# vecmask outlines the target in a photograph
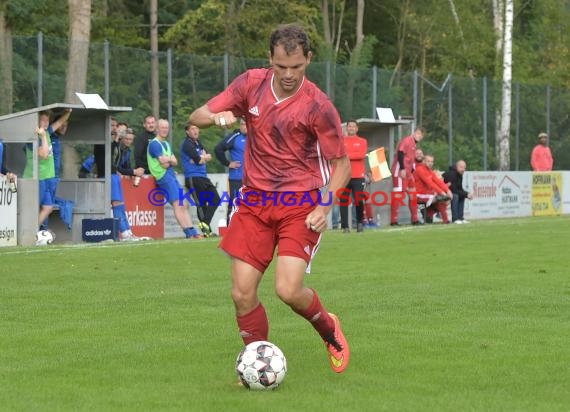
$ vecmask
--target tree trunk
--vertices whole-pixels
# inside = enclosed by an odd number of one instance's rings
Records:
[[[504,4],[504,0],[492,0],[493,14],[493,24],[495,35],[495,76],[498,76],[502,66],[502,56],[504,37],[504,20],[505,18],[504,13],[505,9]],[[499,164],[501,133],[501,110],[497,107],[495,111],[495,127],[494,132],[495,138],[494,153],[497,164]]]
[[[510,149],[509,145],[510,131],[511,108],[512,92],[512,40],[514,9],[513,0],[506,0],[505,5],[505,21],[504,40],[503,75],[502,98],[500,137],[499,170],[505,171],[510,169]]]
[[[69,22],[70,26],[69,43],[69,52],[66,81],[65,103],[80,103],[79,99],[76,97],[75,92],[85,92],[87,87],[87,75],[90,39],[91,17],[91,0],[69,0]],[[62,144],[62,178],[76,178],[78,167],[80,161],[79,157],[74,147],[66,142],[64,137],[61,142]]]
[[[153,113],[156,118],[160,117],[159,71],[158,50],[158,40],[157,17],[158,0],[150,0],[150,35],[151,57],[151,85],[152,107]]]
[[[13,112],[13,90],[12,67],[13,56],[12,37],[12,32],[10,27],[6,22],[4,9],[0,9],[0,84],[2,88],[2,93],[0,99],[0,114],[7,114]]]
[[[396,40],[398,52],[398,58],[391,77],[389,83],[389,87],[392,88],[396,79],[399,79],[399,72],[401,71],[404,60],[405,49],[406,43],[405,41],[408,34],[407,30],[407,26],[408,16],[410,5],[410,0],[406,0],[401,3],[400,8],[400,14],[399,18],[393,16],[393,18],[397,24],[398,29],[397,31]]]
[[[358,73],[361,52],[364,40],[363,27],[364,10],[365,6],[365,0],[357,0],[356,27],[356,42],[350,57],[350,71],[349,75],[347,103],[348,111],[347,115],[350,119],[352,117],[354,97],[354,90],[356,82],[356,77]]]
[[[72,103],[80,103],[74,93],[77,92],[85,92],[86,88],[90,38],[91,16],[91,0],[69,0],[69,20],[70,24],[69,47],[69,53],[66,82],[65,102]]]

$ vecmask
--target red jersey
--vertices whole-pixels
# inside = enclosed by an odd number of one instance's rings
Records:
[[[411,176],[413,170],[413,166],[415,162],[416,141],[412,135],[404,137],[399,143],[395,154],[391,172],[394,176],[398,176],[400,171],[400,166],[398,160],[398,152],[403,152],[404,156],[404,167],[408,176]]]
[[[245,116],[248,130],[248,140],[245,153],[243,183],[247,186],[266,191],[308,191],[326,186],[330,182],[331,170],[330,160],[343,157],[345,152],[342,136],[342,129],[338,113],[330,100],[315,84],[304,78],[299,90],[292,96],[278,101],[272,86],[273,69],[251,69],[238,76],[225,91],[208,101],[207,106],[212,112],[231,111],[237,116]]]
[[[531,165],[533,171],[551,171],[553,164],[553,160],[550,148],[546,146],[539,144],[534,147],[531,154]]]
[[[414,173],[414,177],[415,185],[417,193],[422,194],[438,194],[442,192],[448,193],[449,188],[442,179],[439,178],[437,174],[423,163],[420,163],[416,165]]]
[[[367,140],[361,137],[357,136],[344,136],[344,146],[351,163],[351,178],[365,178],[365,161],[368,149]]]

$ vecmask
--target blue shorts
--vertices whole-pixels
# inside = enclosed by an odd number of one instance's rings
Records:
[[[121,182],[121,177],[117,174],[112,174],[111,179],[111,201],[117,201],[124,202],[124,198],[123,193]]]
[[[48,178],[50,179],[39,180],[39,200],[40,206],[51,206],[55,205],[55,199],[56,195],[57,187],[59,180],[58,178]]]
[[[157,186],[162,189],[167,193],[164,194],[168,196],[168,203],[173,204],[179,200],[181,186],[173,173],[166,173],[162,178],[157,181]]]

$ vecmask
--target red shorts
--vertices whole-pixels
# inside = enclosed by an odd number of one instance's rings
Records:
[[[250,188],[243,186],[238,194],[227,233],[224,236],[219,247],[231,256],[244,261],[263,273],[272,261],[276,246],[278,250],[278,256],[291,256],[300,258],[310,264],[311,260],[317,252],[321,234],[308,229],[305,224],[306,217],[318,204],[318,190],[307,192],[267,192]]]

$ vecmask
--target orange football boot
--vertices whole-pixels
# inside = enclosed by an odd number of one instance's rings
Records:
[[[335,327],[334,332],[325,342],[328,352],[328,357],[333,371],[337,373],[342,373],[347,368],[350,358],[350,349],[347,341],[342,331],[339,319],[336,315],[329,313],[334,322]]]

